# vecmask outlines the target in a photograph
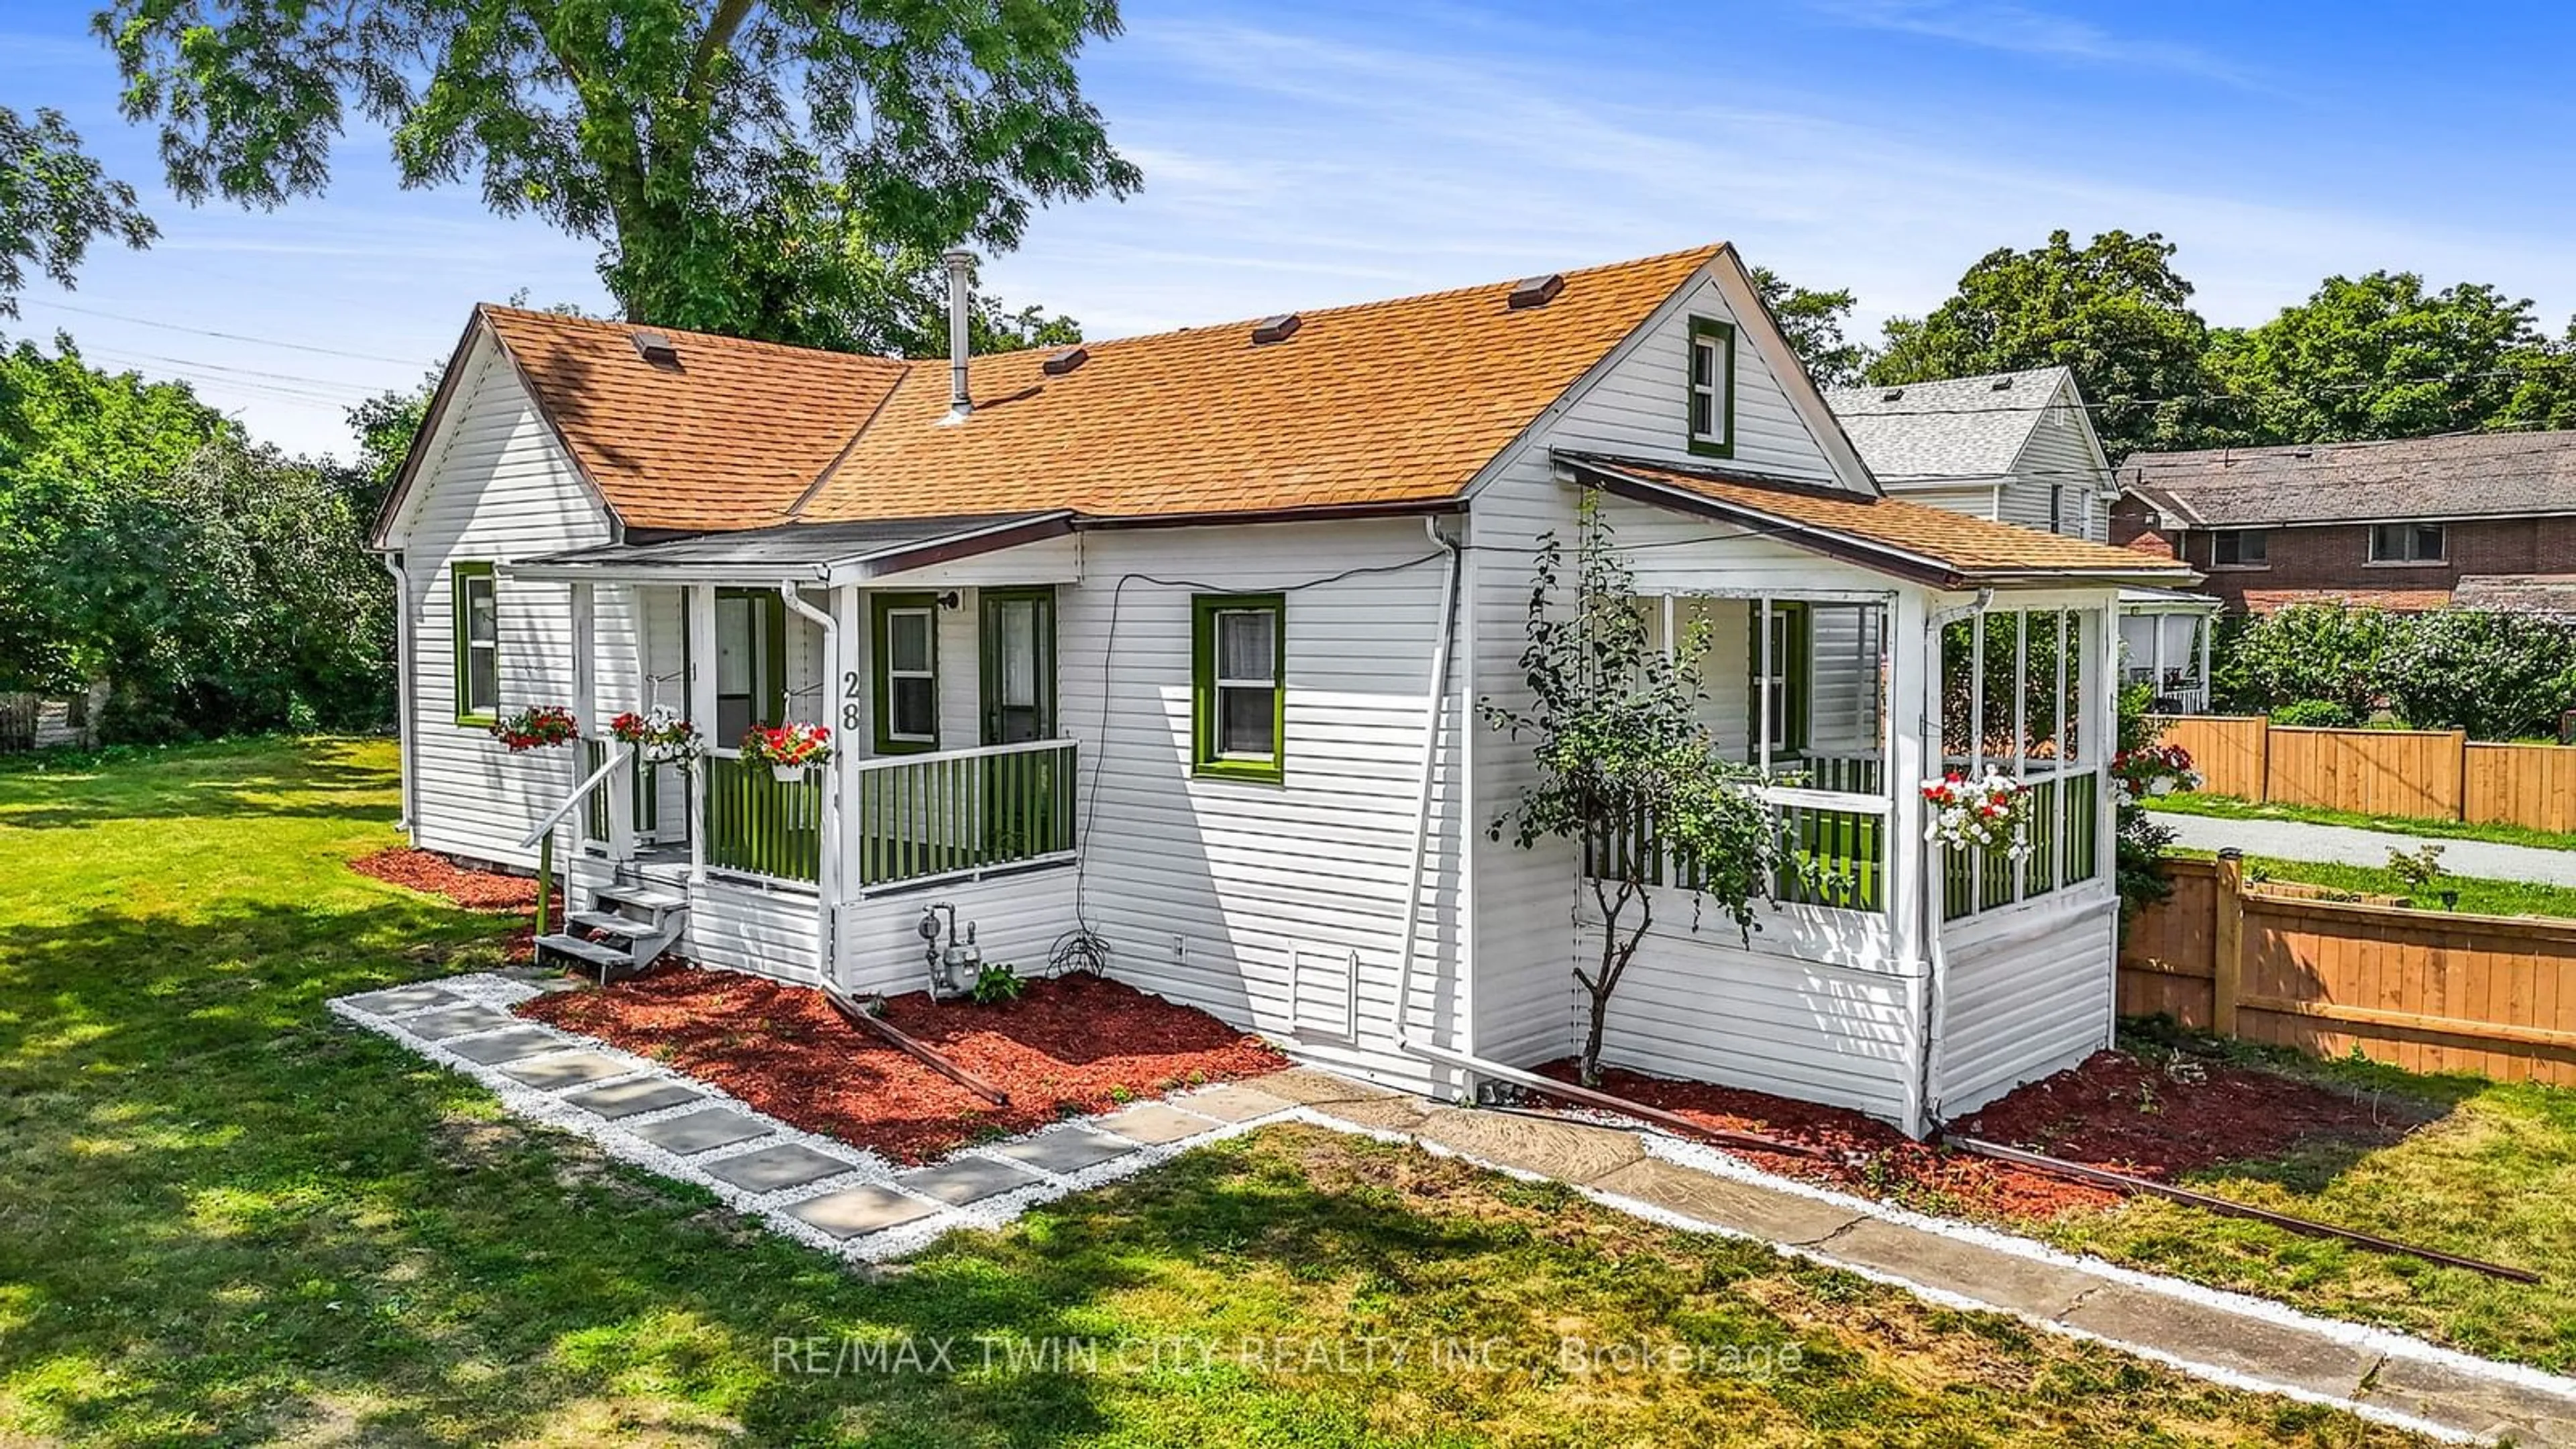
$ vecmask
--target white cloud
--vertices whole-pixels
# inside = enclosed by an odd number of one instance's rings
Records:
[[[2239,85],[2252,83],[2245,68],[2193,47],[2115,34],[2097,25],[2002,0],[1818,0],[1814,8],[1822,15],[1852,26],[1904,33],[1996,50],[2101,65],[2174,71]]]

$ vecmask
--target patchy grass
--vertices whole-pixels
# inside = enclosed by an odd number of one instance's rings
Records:
[[[2359,1060],[2319,1062],[2295,1053],[2194,1036],[2185,1043],[2193,1052],[2278,1071],[2360,1096],[2396,1120],[2428,1122],[2390,1146],[2319,1142],[2276,1159],[2238,1162],[2181,1177],[2181,1181],[2235,1200],[2544,1274],[2541,1285],[2523,1285],[2155,1200],[2132,1199],[2106,1211],[2070,1215],[2035,1229],[2052,1242],[2119,1262],[2289,1302],[2312,1311],[2396,1328],[2475,1353],[2576,1373],[2576,1091],[2471,1077],[2420,1075]],[[2134,1036],[2123,1044],[2154,1059],[2167,1049],[2156,1036]]]
[[[2468,914],[2576,918],[2576,888],[2542,883],[2443,874],[2435,889],[2458,891],[2457,912]],[[2248,855],[2246,861],[2250,879],[2305,883],[2361,895],[2410,896],[2411,886],[2388,868],[2334,863],[2295,861]],[[2173,856],[2211,859],[2212,851],[2178,848],[2167,852]],[[2417,908],[2437,915],[2445,910],[2438,899],[2417,898]]]
[[[2451,819],[2376,815],[2322,807],[2250,801],[2238,797],[2189,792],[2153,798],[2149,803],[2149,811],[2231,819],[2293,821],[2439,839],[2460,839],[2576,852],[2576,834],[2540,830],[2511,824],[2465,822]]]
[[[329,995],[494,963],[506,925],[345,869],[391,839],[393,748],[382,743],[272,741],[165,751],[145,760],[0,773],[0,1223],[0,1441],[794,1444],[1401,1445],[1783,1442],[1892,1443],[2405,1442],[2345,1415],[2228,1390],[1992,1317],[1956,1314],[1741,1243],[1683,1236],[1426,1154],[1294,1129],[1257,1134],[1045,1210],[1000,1233],[950,1237],[896,1272],[870,1275],[748,1227],[701,1194],[605,1161],[578,1142],[508,1121],[484,1092],[326,1014]],[[1582,1373],[1557,1356],[1559,1339],[1684,1353],[1689,1371]],[[1025,1362],[1067,1338],[1100,1354],[1055,1372]],[[920,1362],[945,1339],[951,1370]]]

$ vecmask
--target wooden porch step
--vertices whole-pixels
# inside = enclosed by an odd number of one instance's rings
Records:
[[[554,934],[538,938],[534,943],[540,956],[551,954],[569,956],[601,967],[631,969],[637,965],[630,952],[568,934]]]
[[[647,884],[616,883],[598,888],[592,894],[599,901],[629,905],[639,909],[660,913],[686,908],[690,902],[685,894]]]
[[[616,936],[630,942],[663,934],[670,928],[665,924],[603,911],[575,911],[568,913],[567,919],[571,924]]]

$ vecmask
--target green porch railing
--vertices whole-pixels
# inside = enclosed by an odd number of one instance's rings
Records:
[[[1789,850],[1816,866],[1818,879],[1811,885],[1792,875],[1774,881],[1774,893],[1781,902],[1875,912],[1885,909],[1888,866],[1886,850],[1887,819],[1877,813],[1782,805],[1778,811]],[[1617,876],[1633,861],[1648,884],[1697,889],[1704,885],[1707,873],[1699,860],[1676,858],[1655,840],[1651,821],[1641,819],[1585,842],[1584,869],[1591,877]]]
[[[803,780],[776,780],[769,765],[709,754],[699,762],[706,779],[706,864],[711,868],[809,883],[818,881],[821,854],[823,795],[820,770],[811,770]]]
[[[1075,808],[1076,744],[1067,739],[858,761],[849,784],[855,795],[850,815],[858,889],[867,890],[938,877],[975,873],[1073,854],[1076,845]]]
[[[2100,776],[2095,772],[2031,783],[2030,853],[2022,860],[2017,883],[2014,862],[2006,849],[1978,852],[1963,847],[1943,850],[1941,864],[1942,917],[1946,922],[2046,894],[2060,887],[2092,879],[2098,874]]]

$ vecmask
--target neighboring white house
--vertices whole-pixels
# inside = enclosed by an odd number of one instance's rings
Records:
[[[1077,927],[1109,946],[1111,972],[1352,1073],[1437,1093],[1574,1052],[1580,1042],[1584,853],[1570,842],[1524,852],[1486,834],[1534,771],[1528,748],[1480,725],[1480,700],[1516,700],[1536,550],[1594,492],[1664,630],[1714,624],[1707,716],[1725,751],[1773,768],[1772,798],[1838,888],[1768,910],[1749,944],[1668,886],[1610,1023],[1609,1061],[1860,1108],[1917,1132],[2106,1044],[2113,1010],[2112,796],[2106,781],[2118,589],[2189,580],[2181,564],[1924,507],[1885,494],[1763,310],[1733,249],[1716,247],[1513,283],[951,364],[868,359],[485,306],[468,327],[375,535],[401,587],[406,821],[420,847],[525,867],[552,820],[578,909],[622,895],[704,963],[871,992],[921,985],[926,907],[973,921],[985,956],[1033,971]],[[1945,766],[2021,776],[2038,804],[2027,857],[1932,849],[1917,782]],[[732,749],[745,726],[794,719],[832,724],[844,753],[808,780],[782,782]],[[637,767],[602,722],[658,703],[701,723],[716,748],[695,768]],[[548,703],[576,712],[582,747],[506,753],[485,728],[496,714]]]
[[[2104,543],[2120,491],[2072,369],[2060,366],[1898,385],[1830,390],[1826,398],[1880,485],[1895,496],[1976,516]],[[2208,708],[2210,639],[2219,600],[2169,589],[2141,589],[2123,596],[2124,678],[2153,686],[2158,710],[2195,714]]]

